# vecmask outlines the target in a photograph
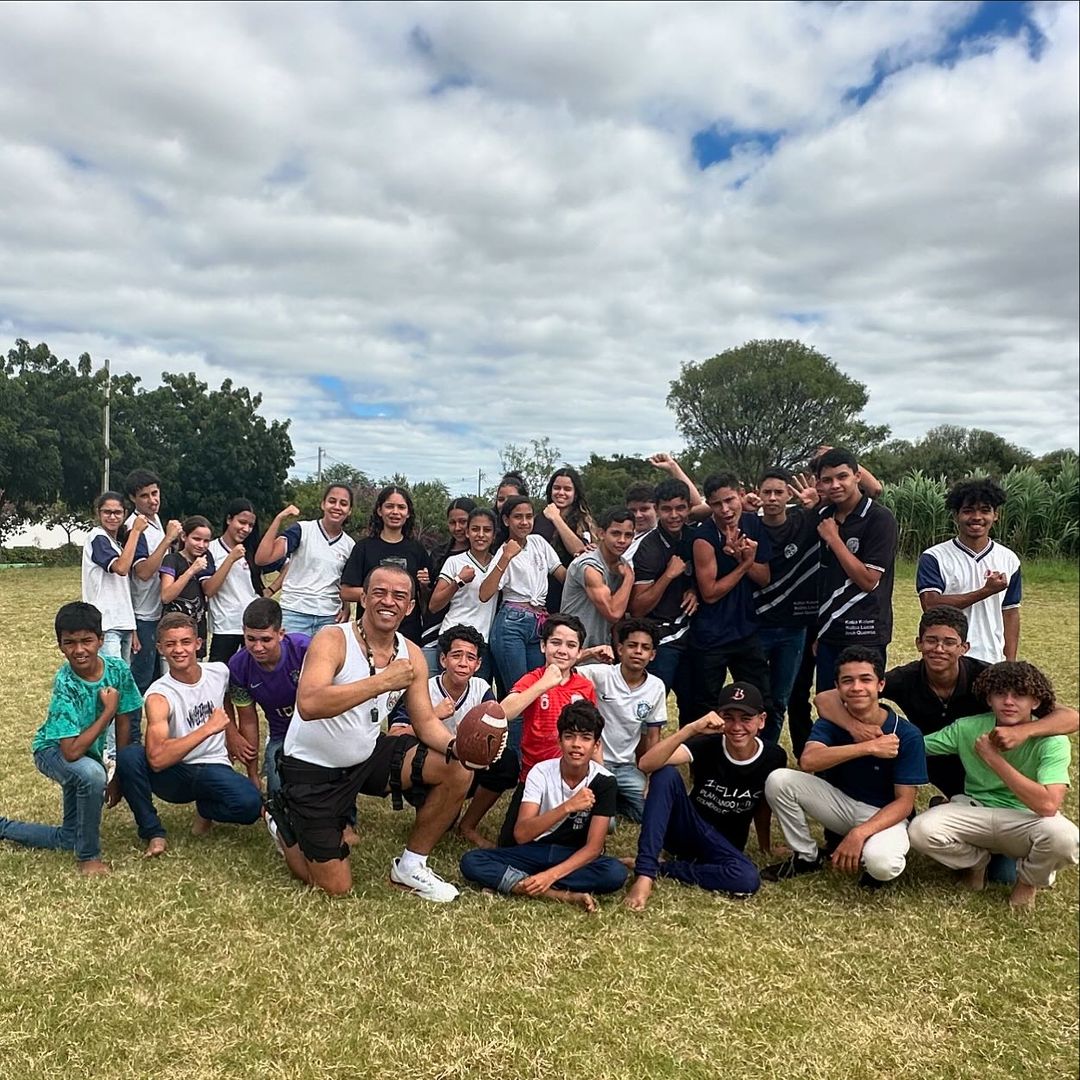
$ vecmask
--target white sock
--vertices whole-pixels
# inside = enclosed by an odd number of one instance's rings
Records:
[[[411,851],[406,846],[399,860],[399,868],[403,874],[410,874],[420,869],[426,868],[427,862],[427,856],[418,854]]]

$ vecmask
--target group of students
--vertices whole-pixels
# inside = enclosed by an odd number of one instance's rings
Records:
[[[629,489],[625,505],[592,517],[575,470],[559,469],[548,484],[544,514],[537,516],[520,477],[505,476],[492,511],[460,498],[448,507],[449,542],[431,556],[412,536],[414,513],[408,491],[392,485],[378,494],[366,537],[355,541],[345,530],[353,499],[348,487],[328,486],[318,520],[285,525],[297,508],[283,509],[260,539],[251,504],[231,503],[218,541],[204,517],[160,524],[158,479],[140,470],[129,478],[130,518],[120,494],[105,494],[83,558],[83,603],[64,605],[55,622],[64,658],[46,720],[31,745],[38,769],[64,788],[64,821],[58,828],[0,819],[0,839],[73,850],[84,872],[105,872],[97,836],[102,804],[127,800],[149,857],[167,849],[153,799],[196,804],[195,831],[264,819],[294,876],[335,895],[349,891],[358,794],[391,798],[394,808],[415,807],[415,820],[389,881],[429,900],[452,901],[459,891],[427,865],[428,854],[451,828],[475,846],[461,860],[462,877],[494,891],[571,901],[588,909],[634,874],[625,903],[644,909],[658,876],[740,897],[831,863],[873,889],[901,875],[910,845],[958,871],[974,889],[991,873],[1013,882],[1012,904],[1026,908],[1059,868],[1077,861],[1077,829],[1059,814],[1068,783],[1069,736],[1080,724],[1076,710],[1057,704],[1047,678],[1019,660],[1020,560],[990,537],[1004,494],[991,480],[966,481],[949,494],[958,536],[923,553],[916,580],[924,612],[916,642],[921,660],[887,672],[897,522],[873,497],[880,487],[847,451],[825,448],[811,464],[813,480],[772,469],[751,492],[728,473],[708,477],[701,494],[668,454],[650,459],[668,478]],[[504,755],[481,772],[464,767],[454,752],[457,722],[497,692],[511,732]],[[617,817],[640,825],[638,855],[631,865],[604,855],[605,840]],[[496,845],[478,826],[507,791],[511,795]],[[777,859],[759,871],[744,852],[753,822],[761,854]],[[789,769],[779,739],[786,714],[799,769]],[[931,781],[942,792],[914,817],[916,789]],[[664,738],[669,690],[677,701],[680,729]],[[261,797],[258,707],[268,720]],[[825,826],[825,850],[812,838],[810,819]],[[810,684],[815,676],[817,721],[809,722]],[[212,632],[208,661],[203,663],[207,608]],[[771,839],[775,814],[787,847]],[[677,765],[691,769],[688,792]]]

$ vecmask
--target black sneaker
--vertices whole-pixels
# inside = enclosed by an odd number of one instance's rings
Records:
[[[837,833],[825,828],[824,833],[824,857],[827,858],[831,857],[844,839],[845,834]]]
[[[824,859],[820,849],[815,859],[809,860],[803,858],[796,854],[781,862],[766,867],[761,871],[760,876],[763,881],[776,882],[819,871],[823,868]]]

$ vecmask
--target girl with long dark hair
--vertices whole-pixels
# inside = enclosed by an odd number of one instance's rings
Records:
[[[534,531],[545,538],[555,550],[563,567],[568,567],[571,561],[584,550],[596,531],[580,476],[573,467],[563,466],[555,471],[549,479],[545,492],[545,507],[535,522]],[[549,584],[546,609],[550,612],[559,611],[562,597],[562,581],[552,580]]]
[[[368,528],[368,535],[356,543],[341,575],[341,598],[347,604],[361,602],[364,582],[369,572],[376,567],[388,565],[404,569],[414,581],[414,607],[401,624],[400,632],[415,643],[420,645],[422,634],[422,610],[430,591],[432,576],[431,557],[421,543],[413,537],[415,522],[415,508],[410,494],[406,488],[391,483],[377,493]]]

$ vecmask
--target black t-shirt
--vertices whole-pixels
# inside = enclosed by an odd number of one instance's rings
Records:
[[[825,543],[820,543],[821,569],[819,573],[819,639],[835,644],[868,644],[886,645],[891,641],[893,620],[892,601],[894,570],[898,536],[896,519],[887,508],[864,496],[839,526],[839,534],[850,552],[866,566],[881,572],[880,581],[872,591],[865,593],[849,579],[840,563]],[[832,504],[819,508],[817,515],[819,520],[836,514]]]
[[[691,622],[690,639],[693,647],[704,650],[716,649],[748,637],[756,631],[758,625],[754,610],[754,583],[747,573],[732,589],[716,601],[700,604]],[[714,519],[710,518],[702,526],[695,538],[695,542],[705,542],[712,546],[716,565],[716,582],[736,570],[738,559],[724,551],[725,541]],[[757,514],[743,512],[739,521],[739,528],[746,537],[757,541],[756,564],[769,563],[773,557],[771,541]]]
[[[770,773],[787,765],[786,752],[777,744],[761,743],[757,756],[746,762],[735,762],[727,755],[722,734],[693,736],[684,744],[692,756],[691,773],[693,784],[690,797],[695,809],[733,845],[741,851],[745,848],[754,814],[763,801],[765,782]]]
[[[754,592],[755,611],[759,624],[764,627],[802,627],[815,625],[818,611],[817,578],[820,560],[820,542],[817,532],[817,516],[799,507],[787,509],[786,520],[781,526],[772,527],[762,517],[762,523],[771,542],[773,555],[770,561],[770,583]]]
[[[173,600],[163,604],[163,613],[179,612],[193,618],[199,626],[205,639],[206,619],[208,601],[204,594],[202,582],[212,577],[215,572],[213,556],[207,551],[207,567],[197,575],[191,577],[177,596]],[[177,580],[190,569],[191,563],[181,551],[166,553],[161,563],[161,569]]]
[[[650,585],[660,578],[673,556],[678,556],[686,562],[684,574],[669,583],[656,606],[645,616],[658,625],[661,644],[685,646],[689,619],[681,609],[682,598],[688,588],[696,588],[693,566],[692,548],[696,530],[688,524],[677,539],[658,526],[645,535],[636,549],[633,560],[636,584]]]
[[[946,701],[939,698],[928,682],[924,662],[919,660],[889,670],[885,677],[885,688],[881,696],[893,702],[904,716],[925,735],[937,732],[959,718],[986,713],[990,709],[985,697],[975,694],[971,688],[978,675],[990,665],[983,661],[964,655],[960,660],[958,682],[951,696]]]
[[[422,604],[416,575],[420,569],[427,569],[431,575],[431,558],[425,548],[416,540],[411,538],[392,543],[378,537],[366,537],[356,543],[342,572],[341,584],[350,587],[361,587],[368,573],[379,566],[393,566],[406,570],[412,578],[417,591],[417,601],[412,611],[401,624],[400,633],[419,645],[421,639]]]

